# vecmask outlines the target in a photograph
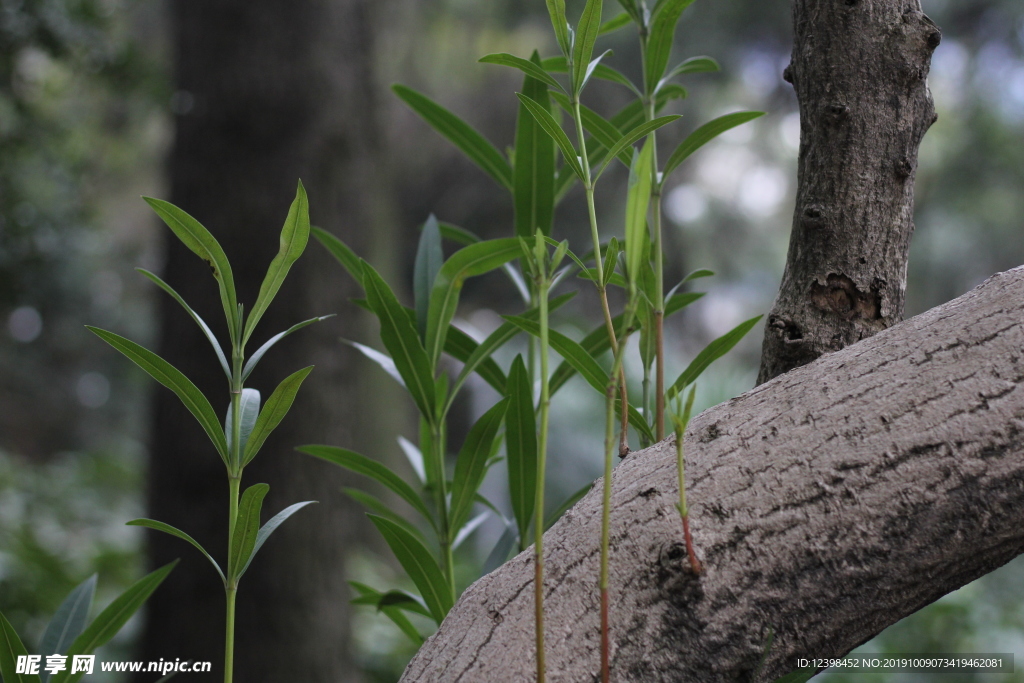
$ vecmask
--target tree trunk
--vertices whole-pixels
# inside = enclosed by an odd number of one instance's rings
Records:
[[[758,384],[876,333],[900,321],[903,315],[908,252],[913,229],[913,189],[920,141],[936,117],[927,83],[931,55],[942,36],[937,26],[921,12],[920,0],[794,0],[795,39],[791,62],[783,77],[794,85],[800,108],[801,134],[798,169],[798,188],[788,257],[780,291],[767,321]]]
[[[179,0],[170,6],[176,23],[178,131],[170,163],[171,200],[209,227],[232,260],[240,300],[251,308],[269,262],[278,249],[278,236],[300,177],[309,192],[312,222],[339,234],[360,253],[374,253],[374,244],[387,243],[371,64],[373,32],[366,1],[256,3],[239,0]],[[283,377],[306,365],[316,365],[291,412],[245,472],[243,484],[270,483],[263,521],[289,504],[313,498],[321,502],[288,521],[265,546],[239,586],[235,680],[333,682],[358,680],[348,648],[350,591],[345,584],[344,555],[358,541],[355,511],[341,502],[339,469],[293,452],[295,446],[311,442],[334,443],[372,451],[374,435],[392,433],[376,423],[390,413],[374,403],[379,392],[362,377],[367,364],[339,342],[339,337],[365,338],[366,317],[352,312],[348,298],[360,293],[313,240],[254,334],[249,354],[267,338],[301,320],[332,312],[344,315],[293,334],[266,355],[247,384],[260,390],[265,400]],[[226,555],[228,485],[223,466],[198,425],[169,391],[157,393],[152,440],[149,515],[189,532],[219,559]],[[213,660],[216,673],[198,680],[218,680],[223,653],[225,595],[208,562],[179,540],[152,532],[146,535],[154,565],[181,556],[182,563],[150,602],[141,658]],[[166,298],[161,303],[162,355],[195,381],[221,412],[228,406],[228,389],[206,339],[176,303]],[[223,318],[208,267],[169,234],[165,278],[212,324]],[[223,322],[213,326],[226,339]]]
[[[674,445],[669,441],[630,455],[616,471],[612,518],[611,595],[613,681],[735,682],[751,680],[771,631],[775,639],[758,681],[768,681],[796,667],[796,657],[839,657],[903,617],[1017,556],[1024,546],[1024,266],[996,276],[964,296],[708,410],[694,420],[686,433],[688,495],[694,539],[706,573],[697,577],[690,572],[675,504],[678,499]],[[407,668],[403,681],[533,681],[532,548],[472,586]],[[599,669],[598,589],[601,482],[546,534],[546,628],[550,681],[597,681]]]

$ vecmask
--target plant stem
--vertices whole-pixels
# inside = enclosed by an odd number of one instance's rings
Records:
[[[435,482],[435,502],[440,522],[440,529],[438,535],[442,565],[442,570],[448,582],[452,595],[455,596],[455,584],[453,555],[451,545],[451,532],[447,502],[445,459],[445,436],[443,426],[435,420],[431,420],[430,425],[432,447],[434,448]]]
[[[242,393],[241,380],[241,352],[233,353],[233,375],[231,385],[231,403],[230,407],[232,420],[231,449],[229,456],[229,505],[228,556],[230,557],[235,532],[241,482],[241,397]],[[234,577],[229,574],[225,585],[226,597],[225,652],[224,679],[225,683],[232,683],[233,671],[235,608],[237,585]]]
[[[613,354],[618,352],[618,342],[610,309],[604,277],[604,266],[601,252],[594,197],[595,184],[592,178],[587,154],[579,100],[577,96],[572,99],[572,105],[578,143],[580,149],[582,165],[584,172],[584,185],[586,193],[589,219],[594,250],[597,276],[595,283],[599,293],[605,324]],[[628,440],[628,396],[624,370],[620,368],[618,373],[621,390],[622,413],[621,418],[622,427],[620,435],[619,450],[620,457],[624,457],[629,453]]]
[[[233,679],[233,660],[234,640],[235,608],[237,588],[233,581],[226,589],[226,595],[227,601],[226,616],[225,652],[224,683],[232,683]]]
[[[652,198],[655,238],[654,247],[655,271],[655,303],[654,318],[656,349],[655,412],[656,440],[660,442],[665,438],[665,415],[664,316],[665,303],[664,299],[663,250],[662,242],[661,199],[662,189],[660,181],[653,185]],[[657,167],[657,150],[656,143],[654,143],[655,174]]]
[[[676,438],[678,480],[680,498],[679,509],[681,516],[686,548],[692,571],[696,574],[702,573],[703,568],[696,556],[689,527],[688,510],[686,499],[685,478],[684,431],[677,431]]]
[[[601,605],[601,650],[602,682],[607,683],[610,679],[610,640],[608,580],[609,572],[610,538],[610,513],[613,476],[615,437],[614,433],[615,417],[616,384],[620,382],[626,339],[635,313],[636,295],[632,292],[630,301],[624,314],[623,339],[615,352],[613,365],[606,391],[605,449],[602,510],[600,583]]]
[[[535,500],[534,522],[535,538],[535,611],[537,666],[537,683],[544,683],[546,671],[545,665],[544,630],[544,568],[543,545],[544,521],[544,495],[549,415],[550,399],[548,373],[549,338],[548,301],[549,283],[546,263],[539,263],[538,268],[541,273],[537,287],[538,293],[540,332],[540,383],[541,387],[540,406],[540,432],[538,445],[537,474],[537,486]]]

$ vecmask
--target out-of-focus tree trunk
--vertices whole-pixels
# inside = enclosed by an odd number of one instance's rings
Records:
[[[793,85],[799,101],[801,129],[797,198],[786,268],[778,296],[767,321],[758,384],[891,326],[903,318],[908,252],[913,229],[913,193],[919,143],[936,116],[927,84],[931,55],[942,36],[937,26],[921,11],[920,0],[795,0],[793,58],[784,75]]]
[[[370,3],[359,0],[264,2],[233,0],[178,0],[170,5],[175,25],[177,134],[170,162],[171,200],[209,227],[232,260],[240,300],[251,307],[269,262],[278,249],[278,235],[300,177],[309,192],[312,222],[337,233],[362,254],[375,253],[374,244],[386,244],[387,220],[372,74],[373,30]],[[330,466],[292,451],[303,443],[331,443],[372,451],[374,434],[395,431],[375,428],[374,421],[395,412],[373,408],[376,391],[362,375],[367,365],[337,341],[339,337],[359,338],[367,320],[347,300],[360,293],[313,240],[249,342],[251,352],[268,337],[300,320],[335,312],[340,316],[306,329],[279,344],[263,360],[248,383],[266,398],[284,376],[306,365],[316,365],[291,412],[244,474],[243,485],[270,483],[263,520],[291,503],[312,498],[321,501],[286,523],[265,546],[240,584],[236,637],[236,681],[358,681],[348,648],[350,595],[342,562],[357,539],[352,510],[341,501],[341,474]],[[228,488],[223,467],[199,426],[170,393],[162,390],[156,396],[151,442],[149,515],[187,531],[220,558],[225,554]],[[183,562],[149,604],[141,658],[213,660],[215,674],[195,680],[218,680],[223,656],[224,595],[207,561],[179,540],[153,533],[147,537],[154,565],[180,556]],[[227,386],[205,338],[175,302],[165,299],[161,305],[161,354],[195,381],[222,412],[228,404]],[[212,324],[221,317],[209,268],[168,234],[165,278]],[[213,325],[224,339],[224,324]]]

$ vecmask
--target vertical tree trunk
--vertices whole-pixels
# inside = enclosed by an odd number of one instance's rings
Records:
[[[909,244],[913,231],[913,190],[919,143],[936,116],[927,82],[931,56],[941,37],[938,27],[921,12],[920,0],[794,0],[795,39],[791,63],[783,75],[795,88],[800,108],[801,131],[797,197],[787,263],[780,290],[767,322],[758,384],[880,331],[902,320]]]
[[[178,0],[170,5],[176,23],[178,131],[170,164],[171,200],[212,230],[232,261],[240,300],[251,308],[268,264],[278,248],[278,237],[299,177],[308,189],[312,222],[338,233],[363,255],[387,240],[371,71],[373,29],[367,1],[351,0],[253,3],[242,0]],[[244,474],[243,487],[264,481],[272,486],[264,507],[264,520],[290,503],[310,499],[321,501],[286,523],[265,546],[240,584],[237,621],[235,681],[358,681],[347,646],[349,591],[342,562],[355,539],[354,512],[341,502],[339,470],[292,451],[304,442],[334,443],[368,450],[383,410],[373,407],[377,390],[360,377],[363,363],[337,339],[359,337],[367,318],[353,313],[348,298],[360,294],[313,240],[256,330],[248,352],[291,324],[324,313],[342,314],[291,336],[266,355],[248,383],[266,398],[284,376],[306,365],[316,365],[291,412]],[[228,487],[223,467],[200,428],[168,391],[157,393],[152,440],[150,515],[186,530],[221,559],[225,554]],[[142,656],[149,660],[181,658],[214,661],[215,674],[195,680],[217,680],[223,656],[224,596],[218,580],[203,558],[177,539],[152,533],[147,538],[155,565],[179,556],[184,561],[150,602]],[[162,301],[162,355],[191,377],[222,412],[229,402],[226,384],[200,331],[172,300]],[[209,269],[169,235],[165,277],[211,324],[221,318]],[[214,329],[226,337],[223,322]]]

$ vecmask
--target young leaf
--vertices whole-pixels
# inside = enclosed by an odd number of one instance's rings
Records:
[[[317,501],[303,501],[289,506],[277,514],[261,527],[257,533],[255,543],[243,567],[238,573],[238,579],[243,575],[262,546],[273,532],[285,521],[291,516],[301,509],[309,505],[317,503]]]
[[[209,264],[214,277],[218,282],[220,295],[232,341],[236,340],[239,323],[236,294],[231,267],[225,253],[217,241],[208,230],[189,214],[168,202],[154,198],[142,197],[175,234],[183,244]]]
[[[662,175],[665,179],[678,165],[699,148],[722,133],[741,124],[762,116],[764,112],[737,112],[719,117],[703,125],[690,134],[673,152],[666,163]]]
[[[602,0],[588,0],[576,28],[576,38],[573,47],[573,72],[572,76],[573,92],[577,97],[582,90],[586,82],[588,69],[592,57],[593,49],[601,27]]]
[[[141,268],[136,268],[137,271],[155,283],[174,298],[189,314],[202,330],[214,349],[222,368],[230,381],[231,377],[231,371],[224,353],[220,345],[212,331],[201,317],[193,311],[179,294],[165,282],[155,274]]]
[[[671,69],[659,82],[658,87],[660,89],[672,78],[678,75],[683,75],[693,73],[702,73],[715,72],[720,69],[719,64],[712,58],[704,56],[695,57],[689,58]]]
[[[426,332],[427,316],[430,294],[437,274],[444,261],[444,257],[441,242],[441,235],[437,219],[434,215],[430,214],[422,230],[415,259],[413,282],[417,330],[422,340]]]
[[[418,512],[429,522],[433,523],[432,516],[423,501],[413,488],[397,475],[384,465],[352,451],[336,447],[317,445],[308,445],[297,448],[299,451],[327,461],[361,475],[369,477],[386,487],[403,499]]]
[[[129,358],[156,380],[174,392],[200,423],[213,443],[224,463],[228,465],[228,456],[226,438],[216,414],[208,400],[186,376],[157,355],[132,341],[110,332],[90,326],[85,327]]]
[[[362,285],[362,260],[340,239],[328,232],[318,227],[312,226],[311,231],[313,235],[339,262],[358,284]]]
[[[653,18],[648,39],[645,57],[646,91],[653,94],[666,69],[672,48],[676,26],[682,13],[694,0],[668,0],[659,6]]]
[[[110,640],[134,614],[170,573],[179,561],[175,560],[140,579],[131,586],[107,606],[85,629],[74,641],[66,653],[69,662],[74,655],[90,654]],[[83,672],[72,674],[69,667],[54,676],[51,683],[74,683],[84,676]]]
[[[0,613],[0,675],[6,683],[40,683],[40,676],[33,674],[17,674],[17,661],[19,656],[28,656],[27,651],[13,627],[2,613]]]
[[[585,180],[584,172],[577,152],[567,136],[550,112],[549,108],[538,103],[522,93],[517,93],[517,97],[523,103],[546,133],[554,140],[561,150],[566,164],[581,180]]]
[[[517,355],[509,372],[507,391],[510,400],[506,415],[506,441],[509,490],[513,512],[521,538],[526,538],[534,509],[536,493],[537,465],[537,433],[531,382],[521,355]]]
[[[445,409],[445,415],[451,406],[451,402],[470,374],[486,365],[494,352],[510,340],[518,333],[520,328],[513,324],[506,322],[489,335],[484,341],[479,344],[469,357],[463,359],[464,365],[453,385],[448,404]],[[549,313],[555,311],[574,297],[576,293],[572,292],[554,298],[549,303]],[[539,320],[539,311],[536,307],[523,313],[523,317],[532,320]]]
[[[572,50],[572,47],[569,35],[569,29],[565,11],[565,4],[564,0],[546,0],[546,4],[548,9],[550,18],[556,37],[559,46],[563,55],[568,56]]]
[[[632,287],[639,285],[641,264],[645,261],[645,244],[649,239],[647,218],[652,186],[652,164],[653,144],[649,137],[639,152],[635,150],[629,178],[625,222],[625,249],[627,261],[627,274]]]
[[[271,347],[285,337],[305,327],[314,323],[323,321],[334,316],[334,313],[329,315],[313,318],[296,324],[288,329],[273,336],[253,353],[244,366],[242,373],[242,381],[244,382],[249,376],[257,364]]]
[[[280,245],[278,254],[273,258],[260,288],[256,302],[249,315],[242,341],[243,346],[248,340],[263,314],[278,292],[291,267],[305,250],[310,232],[308,199],[301,181],[299,181],[296,196],[290,207],[280,235]]]
[[[601,61],[607,56],[613,54],[613,50],[607,50],[597,57],[592,59],[588,65],[584,73],[583,80],[580,86],[580,90],[586,87],[586,85],[594,74],[595,70],[601,67]],[[640,94],[638,91],[636,94]]]
[[[261,397],[259,391],[249,388],[243,388],[240,400],[241,423],[240,428],[240,453],[244,453],[246,444],[256,422],[259,411]],[[229,405],[226,415],[225,424],[225,432],[229,454],[233,452],[232,446],[233,430],[233,421],[231,406]]]
[[[713,271],[706,269],[696,269],[690,273],[682,280],[680,284],[688,282],[695,279],[712,276],[716,273]]]
[[[97,578],[95,574],[71,591],[62,603],[47,626],[40,642],[38,651],[44,658],[50,655],[62,655],[85,628],[87,616],[90,610],[95,592]],[[41,683],[46,683],[52,675],[47,671],[41,671],[40,676]]]
[[[704,296],[705,292],[688,292],[690,293],[671,294],[666,298],[666,302],[664,314],[666,318],[698,300]]]
[[[369,514],[368,516],[380,532],[402,566],[418,588],[436,622],[440,624],[454,603],[454,598],[437,562],[423,543],[400,526],[389,520],[379,516]]]
[[[172,526],[165,523],[150,519],[141,518],[130,521],[125,525],[145,527],[160,531],[184,540],[189,543],[201,552],[209,561],[213,566],[223,582],[227,582],[219,565],[212,557],[199,543],[186,533]]]
[[[554,204],[555,157],[554,141],[543,130],[522,101],[518,110],[515,139],[515,163],[513,167],[513,187],[516,235],[529,237],[538,229],[545,234],[550,234],[553,220]],[[523,86],[523,94],[544,107],[550,108],[547,85],[542,81],[526,74]],[[536,50],[530,60],[539,67],[540,59]]]
[[[341,490],[351,498],[365,507],[371,512],[391,520],[396,523],[402,526],[408,531],[422,540],[425,540],[421,531],[388,506],[374,495],[361,490],[349,487],[346,487]]]
[[[611,159],[617,157],[620,152],[643,137],[663,126],[682,117],[678,115],[671,115],[657,118],[641,124],[622,136],[616,144],[609,151],[603,163],[595,176],[595,181],[603,173]]]
[[[277,427],[287,414],[303,381],[314,368],[310,366],[300,370],[285,378],[274,390],[256,420],[249,438],[244,443],[242,466],[247,465],[256,455],[272,431]]]
[[[476,494],[487,470],[487,465],[498,430],[504,418],[508,402],[507,398],[500,401],[480,417],[470,430],[457,457],[451,492],[451,499],[449,516],[451,529],[460,529],[468,518]]]
[[[696,357],[676,380],[666,392],[666,398],[671,400],[687,386],[699,377],[707,367],[734,347],[757,323],[763,317],[759,315],[744,322],[725,334],[709,343]]]
[[[255,546],[260,524],[260,516],[262,503],[269,489],[269,485],[261,483],[249,487],[244,491],[238,504],[238,508],[234,523],[232,539],[229,551],[227,570],[231,581],[236,582],[247,565]]]
[[[602,35],[613,32],[628,25],[633,22],[633,18],[628,11],[620,14],[602,24],[599,30],[599,35]]]
[[[507,189],[512,190],[512,171],[510,165],[496,148],[475,130],[458,117],[423,94],[402,85],[393,85],[392,89],[400,99],[436,130],[454,144],[470,159],[502,186]]]
[[[579,372],[595,390],[604,395],[609,381],[608,375],[592,356],[577,342],[554,330],[549,330],[549,339],[551,347]],[[529,333],[539,337],[541,328],[537,322],[518,316],[502,316],[508,321]]]
[[[512,238],[485,241],[465,247],[454,254],[447,260],[439,272],[432,289],[429,309],[426,344],[427,368],[436,368],[449,326],[456,310],[462,286],[467,278],[482,275],[520,256],[519,240]],[[388,347],[401,372],[402,366],[396,357],[396,353]]]
[[[423,416],[433,420],[434,412],[434,385],[432,368],[437,364],[429,360],[412,321],[387,284],[369,264],[363,262],[363,282],[369,305],[380,321],[380,336],[409,392]],[[442,278],[439,276],[435,283],[435,291]]]

